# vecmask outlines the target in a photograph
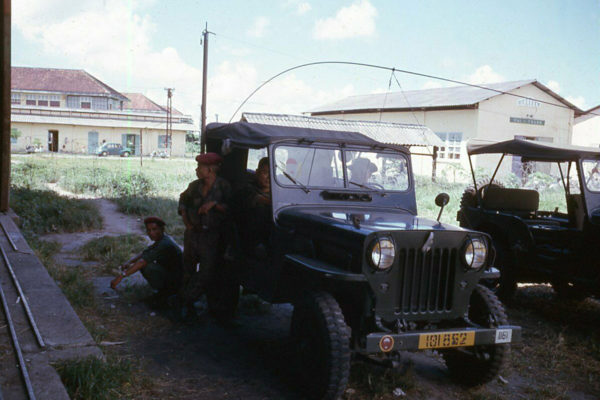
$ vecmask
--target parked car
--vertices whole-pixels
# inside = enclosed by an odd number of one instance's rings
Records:
[[[443,355],[451,376],[464,383],[474,385],[485,383],[496,376],[507,355],[509,343],[520,340],[520,327],[509,325],[503,306],[489,289],[480,284],[492,259],[490,239],[487,234],[461,228],[417,216],[416,196],[409,151],[403,147],[383,144],[357,133],[283,127],[238,122],[231,124],[209,124],[207,131],[207,149],[225,157],[220,173],[235,188],[244,188],[253,177],[248,168],[249,149],[267,149],[270,167],[271,205],[265,221],[249,223],[248,217],[257,218],[252,212],[236,212],[244,207],[232,207],[233,237],[226,258],[230,260],[208,293],[209,310],[217,316],[234,316],[239,294],[239,284],[268,302],[294,304],[291,331],[296,352],[298,377],[310,398],[333,399],[342,395],[348,380],[352,353],[394,360],[400,351],[436,349]],[[450,197],[441,193],[435,201],[443,209]],[[256,233],[271,231],[261,239]]]
[[[128,147],[124,147],[119,143],[105,143],[100,146],[97,152],[97,156],[118,155],[124,157],[128,157],[134,152]]]
[[[467,143],[468,155],[502,154],[496,172],[507,155],[519,156],[531,173],[537,163],[539,170],[544,165],[546,172],[553,170],[558,182],[552,185],[559,195],[547,210],[539,210],[540,194],[551,189],[536,189],[536,181],[528,188],[505,188],[493,183],[495,176],[482,185],[477,183],[474,172],[475,187],[465,190],[457,218],[462,227],[479,230],[490,234],[497,250],[496,266],[500,271],[500,279],[491,283],[501,297],[508,300],[514,294],[518,282],[551,283],[558,295],[564,299],[579,300],[591,295],[600,296],[600,249],[598,245],[600,238],[600,149],[554,144],[516,139],[497,143]]]

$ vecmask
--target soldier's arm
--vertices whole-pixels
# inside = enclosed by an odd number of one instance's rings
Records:
[[[145,267],[147,264],[146,260],[142,258],[140,258],[132,265],[122,272],[122,274],[113,279],[110,284],[111,288],[115,289],[116,286],[121,282],[124,277],[131,275]]]

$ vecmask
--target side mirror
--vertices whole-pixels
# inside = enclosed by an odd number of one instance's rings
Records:
[[[436,196],[435,200],[435,204],[439,207],[440,207],[440,211],[438,215],[437,219],[438,223],[440,219],[444,208],[449,202],[450,198],[448,194],[446,193],[441,193]]]

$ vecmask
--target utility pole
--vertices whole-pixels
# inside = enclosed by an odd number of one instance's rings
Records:
[[[200,133],[201,137],[201,153],[204,153],[206,150],[206,114],[207,80],[208,56],[208,37],[210,33],[207,28],[207,23],[206,23],[202,41],[203,47],[203,78],[202,93],[201,116],[201,129]]]
[[[165,151],[168,150],[171,157],[172,153],[172,97],[174,88],[165,88],[167,91],[167,115],[165,145]]]

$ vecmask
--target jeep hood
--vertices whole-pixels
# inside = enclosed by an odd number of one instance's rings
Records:
[[[403,210],[389,209],[344,208],[344,209],[324,207],[295,207],[283,208],[278,214],[276,219],[279,224],[288,227],[315,229],[325,232],[330,231],[343,231],[367,236],[372,233],[379,232],[408,231],[467,231],[457,226],[442,223],[429,219],[415,216]]]

